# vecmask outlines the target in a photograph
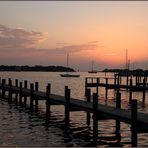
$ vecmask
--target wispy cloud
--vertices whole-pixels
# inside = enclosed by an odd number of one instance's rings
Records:
[[[58,54],[62,54],[70,52],[70,53],[75,52],[77,52],[89,50],[96,50],[98,46],[98,44],[96,43],[88,43],[84,44],[74,45],[63,46],[58,48],[48,49],[49,53],[55,54],[53,53]]]
[[[36,48],[36,46],[40,44],[42,42],[47,39],[48,34],[46,32],[42,32],[28,31],[22,28],[11,28],[4,25],[0,25],[0,50],[5,50],[18,49],[22,49],[22,50],[26,48]]]
[[[32,52],[38,53],[55,54],[64,54],[70,52],[70,53],[75,52],[85,51],[92,50],[96,50],[99,45],[98,41],[93,41],[87,42],[83,44],[73,44],[69,45],[68,43],[64,42],[59,42],[57,43],[58,47],[56,48],[38,48],[40,44],[41,43],[47,39],[48,35],[46,32],[40,32],[32,31],[28,31],[22,28],[11,28],[4,25],[0,25],[0,51],[3,52],[23,52],[21,53],[27,52],[25,53]]]

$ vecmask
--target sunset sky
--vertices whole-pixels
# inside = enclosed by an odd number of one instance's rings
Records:
[[[126,50],[127,49],[131,65],[131,70],[133,68],[148,68],[148,1],[72,1],[23,1],[20,2],[16,1],[8,2],[1,1],[0,4],[0,65],[57,65],[66,66],[66,54],[69,53],[70,57],[69,62],[71,67],[82,70],[91,70],[91,62],[93,59],[95,69],[101,70],[105,68],[125,68]]]

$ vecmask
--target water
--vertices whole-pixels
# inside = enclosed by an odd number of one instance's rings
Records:
[[[45,115],[45,101],[39,101],[40,112],[31,114],[29,111],[14,104],[8,104],[5,100],[0,100],[0,146],[24,146],[28,147],[32,146],[37,147],[62,147],[70,146],[77,147],[81,146],[84,147],[89,146],[93,146],[92,131],[92,118],[90,127],[86,126],[86,112],[70,112],[70,128],[66,127],[64,123],[64,107],[60,105],[61,106],[51,106],[51,117],[49,121],[46,120]],[[94,74],[89,74],[85,72],[79,74],[82,76],[79,78],[64,78],[59,76],[60,73],[54,72],[55,73],[49,72],[0,72],[0,77],[5,78],[12,78],[13,82],[14,82],[16,78],[22,81],[27,80],[31,83],[37,81],[39,82],[39,89],[45,91],[47,84],[51,82],[51,87],[52,93],[64,95],[64,86],[67,85],[71,88],[72,97],[80,99],[84,99],[84,93],[85,77],[89,76],[93,76],[95,77],[99,76],[104,77],[104,73]],[[120,142],[116,137],[115,130],[115,120],[98,120],[98,142],[97,146],[104,146],[102,147],[111,146],[122,146],[127,147],[131,146],[131,137],[130,126],[129,124],[121,123],[121,128],[120,132],[121,140]],[[99,88],[99,99],[100,103],[115,106],[115,94],[114,90],[109,90],[109,97],[107,102],[105,102],[104,96],[104,88]],[[138,111],[143,112],[148,112],[147,99],[145,103],[145,107],[142,106],[142,92],[134,92],[132,97],[138,100]],[[138,134],[138,146],[148,146],[148,133]],[[128,98],[129,94],[128,91],[121,91],[122,101],[122,108],[129,108],[128,102]],[[108,77],[112,77],[112,74],[107,74]],[[148,96],[146,92],[146,99]],[[95,89],[92,90],[95,92]]]

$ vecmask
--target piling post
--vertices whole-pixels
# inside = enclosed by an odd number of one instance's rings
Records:
[[[138,86],[140,82],[139,74],[138,75]]]
[[[34,94],[33,96],[34,90],[34,84],[32,82],[30,85],[30,109],[32,112],[33,108],[33,104]]]
[[[85,78],[85,97],[86,95],[87,88],[88,78]]]
[[[121,108],[121,93],[119,92],[117,92],[116,97],[116,108],[119,109]],[[116,120],[116,131],[115,132],[117,137],[119,141],[121,140],[120,131],[119,133],[120,129],[120,121]]]
[[[18,93],[16,91],[15,96],[15,102],[17,106],[18,103]],[[18,79],[15,79],[15,87],[18,87]]]
[[[130,84],[129,97],[129,104],[131,102],[132,98],[132,89],[133,85],[132,87],[133,82],[131,77],[130,80]]]
[[[65,102],[66,100],[65,109],[65,120],[66,126],[69,126],[70,110],[70,89],[68,89],[68,86],[65,86]]]
[[[11,103],[12,103],[12,81],[9,77],[8,82],[9,87],[8,96],[8,102]]]
[[[51,84],[49,82],[48,85],[46,87],[46,117],[49,117],[50,113],[50,100],[51,88]]]
[[[24,106],[26,107],[27,102],[27,98],[24,94]],[[24,89],[27,89],[27,83],[28,83],[26,79],[24,82]]]
[[[145,93],[146,89],[145,91],[146,84],[145,77],[143,80],[143,105],[145,102]]]
[[[137,72],[136,74],[136,87],[138,83],[138,81]]]
[[[97,80],[97,82],[96,91],[98,97],[98,93],[99,83],[100,79],[98,77]]]
[[[108,94],[108,78],[106,78],[106,87],[105,87],[106,89],[105,94],[105,98],[107,102]]]
[[[4,100],[5,96],[5,87],[6,79],[2,79],[2,97]]]
[[[37,92],[39,88],[39,83],[37,82],[35,82],[35,91]],[[36,97],[35,100],[35,108],[38,108],[38,97]]]
[[[116,91],[117,79],[117,74],[114,74],[114,85]]]
[[[119,76],[120,84],[122,84],[122,76]]]
[[[19,100],[19,105],[22,106],[22,82],[20,82],[20,87]]]
[[[91,102],[91,89],[87,89],[86,92],[86,96],[87,102]],[[90,114],[91,113],[87,112],[87,117],[86,115],[87,120],[86,122],[88,127],[90,124]]]
[[[131,136],[131,141],[132,147],[137,147],[137,100],[133,99],[131,102],[131,132],[132,132],[131,134],[132,138]]]
[[[119,84],[120,86],[119,79],[120,75],[118,73],[117,82],[117,90],[116,88],[117,92],[118,94],[119,92]]]
[[[93,139],[95,143],[97,142],[98,134],[98,121],[97,116],[98,102],[98,97],[96,93],[93,93]]]
[[[129,75],[127,71],[126,74],[126,85],[128,86]]]

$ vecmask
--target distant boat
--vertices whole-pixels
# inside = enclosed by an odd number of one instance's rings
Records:
[[[89,73],[97,73],[97,71],[93,69],[94,61],[92,61],[92,70],[90,71],[87,72]]]
[[[69,73],[65,74],[60,74],[61,77],[80,77],[80,75],[72,74],[67,74]]]
[[[80,75],[79,74],[75,74],[69,73],[68,71],[64,74],[60,74],[61,77],[80,77]],[[69,54],[67,54],[67,69],[69,66]]]

